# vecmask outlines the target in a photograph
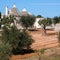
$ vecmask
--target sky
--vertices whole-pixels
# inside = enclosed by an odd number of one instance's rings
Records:
[[[0,11],[3,13],[5,13],[5,8],[7,5],[9,9],[12,9],[13,5],[15,4],[19,10],[21,12],[23,8],[26,8],[27,10],[28,11],[32,13],[32,14],[37,16],[38,15],[42,15],[44,17],[49,17],[60,16],[60,0],[0,0]]]

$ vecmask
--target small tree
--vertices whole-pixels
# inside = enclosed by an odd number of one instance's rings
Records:
[[[27,50],[31,50],[31,46],[30,48],[31,45],[34,41],[31,37],[26,31],[27,30],[22,30],[24,31],[20,32],[18,37],[19,37],[18,47],[17,45],[16,49],[13,49],[13,53],[16,54],[24,54],[28,52],[29,51]],[[26,50],[27,52],[25,52]]]
[[[23,27],[27,29],[28,27],[32,27],[35,21],[35,17],[33,16],[28,16],[30,15],[26,16],[22,16],[20,20],[20,22]]]
[[[2,40],[5,44],[8,43],[10,44],[13,52],[13,53],[17,52],[15,53],[20,52],[21,52],[22,49],[29,49],[31,44],[32,44],[34,40],[33,40],[29,34],[25,31],[23,31],[23,29],[21,33],[16,27],[11,27],[10,29],[5,27],[3,29],[2,36]]]
[[[46,33],[46,26],[52,24],[52,22],[50,18],[46,18],[48,19],[40,20],[38,22],[42,27],[45,35]]]

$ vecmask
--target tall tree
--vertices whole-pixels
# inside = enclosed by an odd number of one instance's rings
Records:
[[[50,22],[51,19],[47,18],[48,19],[40,20],[37,22],[42,26],[44,33],[45,35],[46,33],[46,26],[52,24],[51,20]]]
[[[35,17],[33,16],[28,16],[30,15],[26,16],[22,16],[20,20],[20,22],[23,27],[27,29],[28,27],[32,27],[35,21]]]

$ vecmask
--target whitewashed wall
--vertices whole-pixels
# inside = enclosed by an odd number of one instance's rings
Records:
[[[55,25],[55,31],[58,32],[60,31],[60,24],[59,23]]]
[[[34,24],[34,27],[37,28],[41,28],[41,27],[38,23],[39,20],[43,20],[45,18],[36,18],[36,20]]]

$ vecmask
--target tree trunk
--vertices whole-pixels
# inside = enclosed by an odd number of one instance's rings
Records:
[[[44,29],[44,33],[46,36],[46,28],[45,24],[43,28]]]
[[[46,36],[46,29],[44,29],[44,33]]]

